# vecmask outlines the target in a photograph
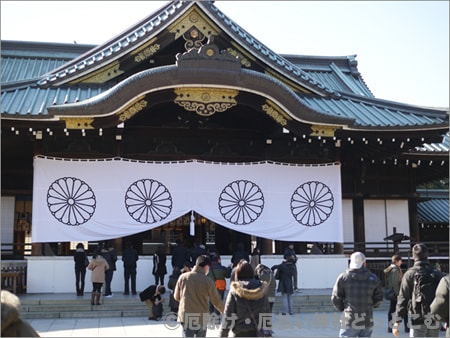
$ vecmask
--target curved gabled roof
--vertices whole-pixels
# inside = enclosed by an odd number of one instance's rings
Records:
[[[213,1],[201,1],[197,4],[206,11],[212,14],[216,20],[215,21],[224,31],[247,47],[247,50],[253,54],[257,58],[261,59],[270,67],[276,70],[286,76],[291,80],[304,86],[317,94],[327,95],[332,95],[336,97],[340,97],[340,94],[334,90],[317,81],[285,58],[270,49],[259,41],[228,17],[215,6],[214,7]]]
[[[318,94],[339,97],[339,93],[317,81],[312,77],[286,59],[271,50],[239,26],[216,7],[212,1],[173,1],[152,15],[147,17],[120,35],[61,67],[47,74],[37,83],[43,87],[55,83],[64,83],[70,80],[78,73],[83,72],[87,69],[96,69],[96,64],[101,64],[115,60],[128,51],[138,47],[155,35],[159,31],[178,18],[191,7],[196,5],[208,15],[213,17],[215,23],[234,39],[242,44],[257,58],[261,60],[269,66],[286,76],[291,80]]]
[[[9,62],[3,63],[2,74],[13,74],[15,70],[9,70],[4,66],[16,69],[27,64],[31,80],[24,74],[15,79],[8,75],[11,82],[2,82],[2,119],[30,119],[43,120],[52,119],[51,108],[95,99],[96,96],[102,95],[116,84],[116,80],[98,84],[87,83],[70,85],[70,81],[84,76],[117,60],[124,55],[128,55],[166,29],[171,24],[195,6],[205,12],[224,33],[226,37],[234,40],[250,55],[266,66],[266,78],[286,80],[310,90],[295,92],[301,109],[317,113],[316,117],[309,116],[310,120],[298,116],[299,120],[306,123],[323,119],[322,124],[332,120],[340,127],[362,130],[388,130],[448,129],[448,110],[422,108],[374,98],[359,74],[354,56],[334,57],[306,56],[282,56],[275,53],[261,43],[217,9],[211,1],[200,2],[182,1],[174,1],[167,5],[109,41],[96,47],[83,49],[73,45],[66,45],[68,52],[63,52],[59,46],[47,46],[60,51],[61,59],[47,54],[37,59],[23,57],[19,63]],[[40,74],[43,69],[49,69],[52,62],[64,60],[69,60],[58,68],[44,75]],[[24,48],[18,48],[17,55],[27,55]],[[295,93],[287,86],[286,95]],[[7,55],[2,51],[2,59]]]
[[[178,17],[182,12],[195,3],[190,1],[173,1],[156,12],[145,18],[122,33],[62,66],[47,74],[37,83],[41,86],[46,86],[61,81],[65,82],[67,78],[73,77],[77,73],[83,72],[88,69],[93,71],[106,62],[110,62],[117,59],[131,50],[137,48],[158,32],[166,22],[171,21]]]

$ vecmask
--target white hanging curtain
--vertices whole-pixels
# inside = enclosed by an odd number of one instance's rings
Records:
[[[200,161],[152,162],[116,158],[112,159],[90,160],[35,157],[34,163],[32,242],[79,241],[94,241],[122,237],[161,226],[189,212],[194,211],[216,223],[233,230],[269,239],[297,241],[343,242],[340,165],[336,163],[321,165],[302,165],[268,162],[236,163],[224,163]]]

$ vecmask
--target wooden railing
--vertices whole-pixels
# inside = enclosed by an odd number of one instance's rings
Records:
[[[27,264],[26,260],[19,261],[15,260],[7,261],[2,260],[1,265],[1,290],[8,290],[16,294],[26,293],[27,268]]]
[[[379,242],[344,242],[344,254],[350,254],[355,251],[361,251],[368,257],[391,257],[395,253],[406,256],[406,255],[411,256],[411,248],[417,243],[408,241],[408,242],[399,243],[395,248],[393,243]],[[449,255],[449,242],[422,242],[427,246],[430,257],[440,257],[448,259]]]

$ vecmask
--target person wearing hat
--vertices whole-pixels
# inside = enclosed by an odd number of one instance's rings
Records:
[[[339,337],[370,337],[373,330],[373,309],[377,307],[382,303],[384,295],[382,285],[378,277],[369,270],[366,266],[366,259],[363,253],[359,252],[354,252],[350,258],[350,262],[349,269],[339,275],[333,288],[331,299],[334,306],[338,311],[342,311],[344,315],[341,322]]]

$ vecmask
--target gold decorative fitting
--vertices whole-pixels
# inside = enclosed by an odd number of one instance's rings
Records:
[[[272,102],[266,99],[266,103],[262,105],[262,110],[268,115],[271,117],[282,126],[286,126],[287,125],[287,121],[291,119],[277,106]]]
[[[195,31],[200,35],[207,36],[213,35],[218,36],[219,34],[216,28],[214,28],[210,21],[200,12],[194,7],[173,24],[168,27],[169,32],[175,34],[175,41],[182,36],[187,32],[191,30],[191,38],[197,39],[197,37],[192,36],[192,32],[191,28],[195,27]]]
[[[228,48],[227,49],[228,53],[233,56],[238,58],[239,59],[241,64],[246,67],[248,68],[251,67],[251,63],[245,56],[234,49],[230,47]]]
[[[160,49],[160,45],[158,44],[154,44],[150,46],[141,51],[135,56],[134,61],[137,63],[141,62],[147,59],[152,56]]]
[[[62,117],[61,120],[65,121],[66,125],[65,128],[68,129],[95,129],[92,125],[94,118],[70,117]]]
[[[145,100],[141,99],[140,101],[136,102],[133,103],[119,113],[119,120],[123,122],[129,119],[137,113],[144,109],[148,104],[149,103]]]
[[[190,36],[195,39],[199,36],[199,32],[195,29],[193,29],[192,31],[191,29]]]
[[[335,132],[338,127],[325,125],[312,125],[311,127],[312,133],[309,135],[314,136],[334,137],[335,136]]]
[[[218,88],[186,88],[176,88],[174,91],[177,96],[174,101],[177,104],[186,110],[195,112],[201,116],[210,116],[218,112],[223,112],[237,104],[235,97],[239,94],[238,90]]]
[[[81,80],[76,82],[98,83],[104,83],[124,73],[124,71],[120,69],[120,62],[116,61],[106,68],[101,69],[95,72],[94,73],[82,78]]]

